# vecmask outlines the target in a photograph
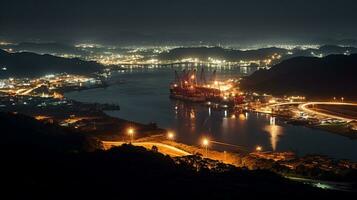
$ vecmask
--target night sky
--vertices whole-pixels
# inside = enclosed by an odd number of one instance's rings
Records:
[[[353,0],[242,0],[231,1],[227,0],[206,1],[202,0],[105,0],[98,1],[90,0],[84,1],[70,0],[0,0],[0,39],[71,42],[89,41],[113,44],[153,44],[203,42],[217,42],[237,44],[242,43],[285,42],[305,42],[317,40],[357,38],[357,1]]]

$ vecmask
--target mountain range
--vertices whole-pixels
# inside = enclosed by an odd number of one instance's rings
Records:
[[[241,81],[241,87],[245,90],[267,93],[277,95],[303,95],[314,98],[322,98],[345,97],[345,99],[357,99],[357,81],[356,77],[357,71],[357,54],[350,55],[330,55],[322,58],[310,57],[297,57],[285,60],[268,70],[259,70],[255,72]]]
[[[201,60],[208,60],[209,57],[233,62],[237,62],[241,60],[262,60],[270,58],[275,54],[281,55],[281,60],[288,59],[293,57],[304,56],[314,57],[319,56],[324,56],[332,54],[350,54],[357,53],[357,48],[353,47],[345,47],[333,45],[325,45],[316,49],[314,48],[309,48],[305,49],[299,48],[289,49],[273,47],[249,50],[245,50],[229,49],[218,47],[188,47],[176,48],[171,50],[167,52],[162,53],[157,57],[161,60],[171,60],[171,61],[184,59],[187,58],[198,58]]]
[[[28,52],[10,53],[6,51],[0,49],[0,78],[15,77],[34,77],[41,76],[49,74],[58,73],[83,74],[88,74],[100,71],[103,69],[103,65],[93,61],[84,61],[80,59],[76,58],[68,58],[58,57],[47,54],[42,55]]]

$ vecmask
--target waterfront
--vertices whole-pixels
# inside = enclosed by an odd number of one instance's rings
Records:
[[[234,114],[227,110],[216,110],[200,105],[185,103],[169,99],[169,94],[168,85],[174,78],[174,73],[172,68],[158,67],[160,68],[150,68],[126,70],[112,76],[111,81],[124,84],[116,84],[104,89],[95,89],[77,92],[66,93],[66,96],[79,101],[89,102],[110,103],[118,103],[121,107],[121,111],[113,111],[107,112],[109,115],[143,123],[155,122],[160,127],[175,131],[177,140],[186,144],[199,145],[200,139],[204,136],[208,136],[211,140],[241,146],[246,150],[251,151],[258,145],[262,146],[264,150],[287,151],[294,151],[300,155],[311,154],[321,154],[328,155],[334,158],[357,160],[355,153],[357,150],[357,141],[348,139],[348,138],[324,131],[298,126],[287,125],[282,121],[277,119],[272,123],[269,115],[253,113],[248,113]],[[243,72],[248,73],[245,69],[238,69],[222,68],[216,72],[222,78],[235,77]],[[234,151],[237,148],[221,145],[214,145],[209,148]]]

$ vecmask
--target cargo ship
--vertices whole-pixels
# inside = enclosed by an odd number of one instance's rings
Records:
[[[198,78],[197,74],[197,70],[183,70],[181,74],[175,71],[175,79],[170,85],[170,98],[193,102],[200,103],[214,104],[225,107],[233,107],[240,104],[244,103],[244,96],[240,93],[238,89],[238,85],[237,81],[231,79],[224,81],[220,81],[216,80],[216,71],[214,71],[211,77],[207,81],[205,75],[204,68],[202,68]]]

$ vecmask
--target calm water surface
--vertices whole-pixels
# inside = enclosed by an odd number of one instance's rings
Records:
[[[73,92],[66,94],[67,97],[84,102],[117,103],[121,106],[121,110],[107,112],[110,116],[118,117],[143,123],[156,122],[160,127],[170,129],[175,131],[177,140],[188,144],[199,145],[200,138],[204,136],[209,136],[211,140],[224,143],[241,146],[248,150],[253,150],[257,145],[261,145],[265,150],[280,151],[292,150],[301,155],[310,154],[322,154],[341,159],[349,159],[357,161],[357,141],[346,138],[329,132],[298,126],[287,125],[282,121],[276,119],[275,124],[271,122],[271,117],[267,115],[252,113],[235,114],[224,110],[215,110],[204,106],[181,102],[169,99],[169,94],[168,85],[174,79],[173,69],[161,67],[152,69],[139,69],[129,70],[113,75],[112,81],[124,80],[124,84],[115,84],[105,89],[96,89],[77,92]],[[247,73],[246,69],[238,69],[222,68],[217,72],[221,78],[237,77],[239,74]],[[231,147],[224,145],[213,144],[212,148],[223,150],[235,150],[235,147]]]

